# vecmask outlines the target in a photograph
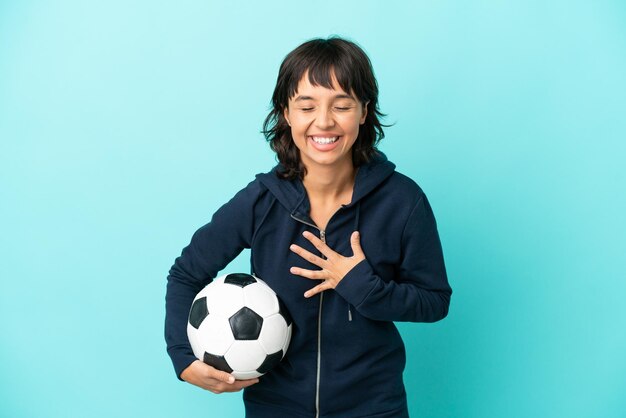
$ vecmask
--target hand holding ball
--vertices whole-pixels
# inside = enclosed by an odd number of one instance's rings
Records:
[[[262,280],[248,274],[237,273],[219,276],[197,294],[192,304],[188,321],[187,332],[194,354],[198,359],[215,368],[231,374],[237,379],[250,379],[263,375],[276,366],[285,355],[291,338],[292,320],[282,303],[272,289]]]

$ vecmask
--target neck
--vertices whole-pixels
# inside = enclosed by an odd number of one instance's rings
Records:
[[[335,199],[345,195],[347,192],[351,193],[355,182],[356,170],[353,166],[350,160],[349,164],[345,164],[339,167],[315,166],[307,167],[307,173],[303,179],[303,183],[309,196],[318,197],[323,197],[324,199]]]

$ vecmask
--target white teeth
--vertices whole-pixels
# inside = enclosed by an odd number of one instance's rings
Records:
[[[333,143],[337,141],[338,137],[312,137],[312,138],[316,143],[321,144],[328,144]]]

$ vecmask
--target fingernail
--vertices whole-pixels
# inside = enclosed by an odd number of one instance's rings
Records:
[[[310,296],[309,292],[305,292],[304,295],[305,298],[308,298]]]
[[[235,382],[235,378],[231,376],[230,378],[229,376],[228,383],[233,384]]]

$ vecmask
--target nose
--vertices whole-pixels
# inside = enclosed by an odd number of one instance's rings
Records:
[[[334,118],[332,112],[330,108],[320,108],[316,117],[315,124],[318,128],[323,129],[327,129],[332,128],[335,124]]]

